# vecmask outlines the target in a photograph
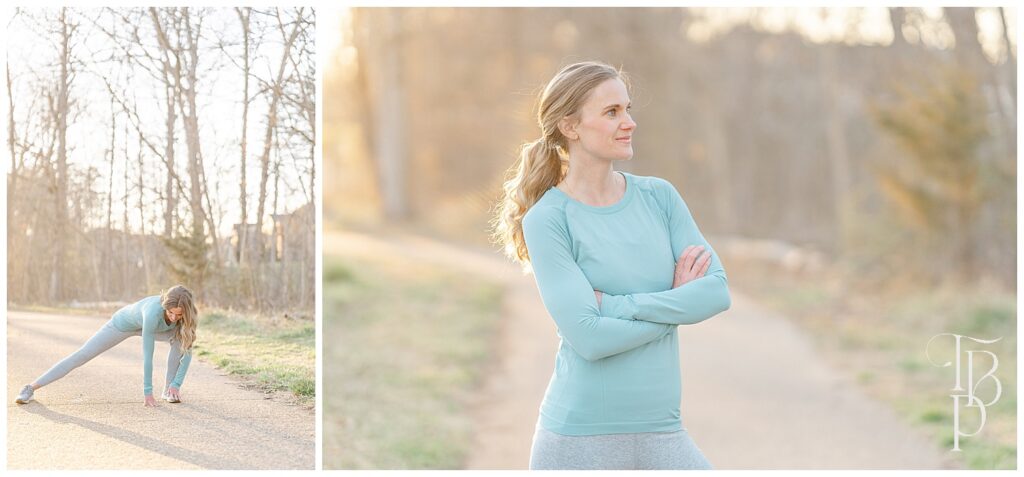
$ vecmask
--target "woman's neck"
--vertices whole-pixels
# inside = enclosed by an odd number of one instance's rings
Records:
[[[576,200],[588,205],[601,207],[615,204],[622,198],[625,192],[625,182],[623,177],[612,169],[612,161],[585,158],[581,157],[570,157],[570,164],[566,176],[559,184],[559,188]]]

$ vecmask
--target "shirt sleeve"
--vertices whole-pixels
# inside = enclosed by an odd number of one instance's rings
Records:
[[[143,320],[141,333],[143,350],[143,364],[144,368],[143,379],[144,395],[148,396],[152,394],[152,377],[153,359],[155,340],[155,333],[158,321],[162,319],[162,306],[157,305],[148,307],[143,310]]]
[[[533,211],[524,218],[523,230],[537,285],[545,307],[554,320],[562,337],[580,356],[589,361],[594,361],[624,352],[658,339],[671,332],[676,326],[604,316],[600,314],[593,288],[573,257],[570,248],[568,234],[556,209]]]
[[[602,296],[601,313],[606,315],[650,322],[680,325],[698,323],[728,309],[731,305],[727,279],[721,260],[699,230],[687,206],[675,188],[666,181],[658,178],[656,192],[662,205],[666,210],[673,254],[677,261],[686,246],[701,245],[711,253],[711,262],[705,276],[691,281],[676,288],[660,292]]]

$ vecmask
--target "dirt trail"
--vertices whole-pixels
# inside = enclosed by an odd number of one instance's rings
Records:
[[[16,312],[8,312],[7,443],[8,469],[315,469],[315,416],[313,410],[267,399],[263,393],[241,388],[236,380],[197,358],[193,360],[182,389],[183,403],[173,405],[160,400],[157,409],[142,406],[141,338],[132,337],[50,385],[36,391],[35,400],[22,406],[13,403],[20,389],[65,356],[79,348],[106,321],[108,317]],[[154,352],[153,389],[162,389],[168,344],[158,341]]]
[[[830,368],[814,350],[808,335],[782,317],[772,314],[736,290],[731,290],[734,304],[729,311],[698,325],[680,327],[680,340],[683,387],[682,412],[684,425],[716,469],[933,469],[954,467],[941,450],[908,426],[890,408],[868,397],[838,371]],[[558,341],[553,323],[543,307],[532,276],[522,274],[516,266],[487,250],[468,250],[430,239],[406,235],[374,236],[345,232],[326,233],[323,251],[345,249],[370,253],[390,253],[433,262],[500,281],[507,286],[493,366],[470,410],[476,427],[473,447],[464,467],[471,469],[526,469],[540,402],[552,371]]]

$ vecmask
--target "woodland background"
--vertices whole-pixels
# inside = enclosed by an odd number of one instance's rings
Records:
[[[543,85],[562,65],[594,58],[623,68],[632,78],[634,119],[639,123],[633,160],[617,166],[633,173],[663,176],[678,187],[706,234],[760,240],[771,250],[801,249],[827,262],[845,264],[850,276],[872,283],[903,278],[928,286],[947,280],[991,280],[1010,290],[1015,286],[1016,240],[1016,76],[1015,11],[1002,8],[943,8],[738,9],[672,8],[353,9],[339,20],[340,46],[330,54],[325,82],[325,208],[328,221],[350,224],[414,223],[443,236],[486,245],[488,221],[506,169],[513,164],[518,145],[539,136],[532,108]]]
[[[257,311],[302,310],[312,317],[315,285],[315,94],[315,17],[311,8],[225,9],[185,8],[87,9],[16,9],[7,24],[6,116],[9,154],[7,185],[8,300],[15,305],[61,305],[77,302],[131,301],[181,282],[192,288],[203,304]]]

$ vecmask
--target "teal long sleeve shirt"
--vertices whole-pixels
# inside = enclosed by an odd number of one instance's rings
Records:
[[[151,296],[117,310],[112,318],[113,324],[119,330],[125,332],[132,332],[141,331],[143,354],[144,377],[143,382],[144,395],[152,395],[152,368],[156,333],[174,330],[179,325],[175,324],[167,324],[164,319],[165,311],[160,302],[160,296]],[[191,349],[183,355],[175,377],[171,384],[172,387],[181,388],[191,360]]]
[[[703,237],[683,199],[669,182],[662,179],[622,173],[626,180],[626,193],[618,203],[605,207],[589,206],[573,199],[554,186],[524,215],[523,229],[533,271],[544,305],[556,324],[561,339],[552,376],[540,409],[540,426],[547,430],[564,435],[582,435],[676,431],[682,428],[680,414],[681,385],[677,325],[699,323],[729,308],[731,303],[725,272],[718,256]],[[705,276],[672,289],[676,260],[688,245],[703,245],[711,254],[711,263]],[[604,293],[599,307],[593,290]]]

